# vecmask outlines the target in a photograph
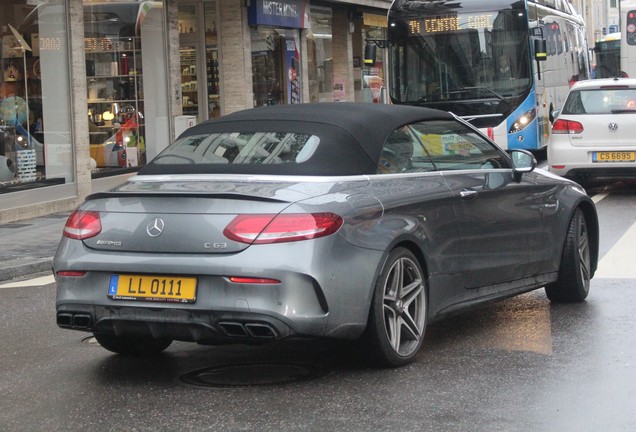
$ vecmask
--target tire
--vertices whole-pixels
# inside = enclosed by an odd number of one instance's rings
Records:
[[[559,270],[557,281],[546,285],[545,289],[547,297],[553,302],[559,302],[563,303],[578,302],[585,300],[589,293],[591,275],[591,265],[588,230],[586,221],[583,213],[581,209],[577,208],[570,222],[566,237]]]
[[[367,326],[363,339],[364,347],[375,364],[384,367],[397,367],[411,363],[415,357],[422,344],[426,325],[427,311],[427,301],[426,284],[421,267],[413,254],[405,248],[396,248],[389,255],[376,283]]]
[[[104,348],[112,352],[119,354],[133,356],[148,356],[160,353],[166,349],[172,342],[170,339],[154,339],[149,337],[139,336],[118,336],[107,334],[94,334],[95,340]]]

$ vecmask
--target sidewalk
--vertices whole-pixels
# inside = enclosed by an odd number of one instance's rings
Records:
[[[70,212],[65,212],[8,223],[0,226],[0,282],[32,274],[51,271],[53,257],[62,235],[62,230]]]

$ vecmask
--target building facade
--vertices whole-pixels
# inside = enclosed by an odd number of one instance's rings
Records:
[[[383,39],[386,29],[386,15],[391,0],[327,1],[301,0],[162,0],[158,1],[90,0],[4,0],[0,5],[0,62],[3,72],[0,82],[0,224],[75,208],[89,194],[116,186],[155,156],[188,126],[242,109],[265,105],[331,101],[357,101],[378,102],[382,81],[382,55],[374,67],[365,67],[362,60],[366,39]]]

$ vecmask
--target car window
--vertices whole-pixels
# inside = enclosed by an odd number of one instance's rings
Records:
[[[610,114],[631,113],[636,112],[636,89],[623,88],[619,89],[613,88],[607,89],[589,89],[575,90],[571,91],[562,109],[562,114]]]
[[[422,146],[422,150],[432,162],[436,170],[443,170],[486,169],[507,167],[508,163],[501,152],[493,145],[468,126],[453,120],[431,120],[410,125],[411,129],[415,132]]]
[[[312,156],[321,141],[316,135],[291,132],[256,132],[242,133],[236,132],[234,133],[217,133],[186,136],[177,140],[154,160],[154,164],[248,164],[255,165],[278,164],[292,164],[305,162]]]
[[[377,173],[382,174],[389,174],[407,172],[425,172],[435,170],[433,163],[426,153],[421,141],[418,139],[417,132],[408,126],[404,126],[393,131],[388,137],[382,149],[378,165]]]

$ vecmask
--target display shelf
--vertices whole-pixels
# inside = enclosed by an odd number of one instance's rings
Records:
[[[91,150],[91,157],[97,162],[97,168],[106,168],[135,166],[142,160],[145,149],[143,116],[138,114],[143,112],[143,96],[142,51],[139,37],[94,37],[85,39],[85,52],[87,75],[87,96]]]

